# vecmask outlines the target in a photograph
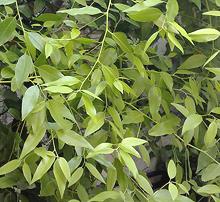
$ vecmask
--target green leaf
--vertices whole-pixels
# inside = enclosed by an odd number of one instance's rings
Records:
[[[16,82],[18,89],[20,89],[25,80],[28,78],[29,74],[33,72],[34,67],[31,57],[28,55],[24,54],[24,55],[20,57],[16,65],[15,70],[15,74]]]
[[[219,7],[220,7],[220,0],[215,0],[216,5]]]
[[[190,114],[189,113],[188,109],[187,109],[183,106],[179,104],[173,103],[171,103],[174,107],[186,117]]]
[[[76,147],[80,147],[92,149],[93,148],[87,140],[82,136],[71,130],[67,130],[62,133],[58,133],[58,138],[62,141],[68,145]]]
[[[211,164],[202,171],[202,175],[201,177],[202,181],[206,182],[209,181],[214,180],[218,177],[220,176],[220,165],[215,163],[213,163]]]
[[[25,161],[22,167],[23,174],[28,183],[31,184],[31,180],[32,176],[31,171],[29,166]]]
[[[129,137],[124,139],[123,139],[121,143],[125,145],[134,146],[136,146],[141,145],[146,143],[148,141],[138,138],[133,137]]]
[[[124,118],[123,119],[122,123],[125,124],[139,123],[144,121],[144,118],[142,113],[138,111],[134,110],[128,110],[126,115],[122,117]]]
[[[206,185],[205,185],[201,187],[197,190],[198,193],[207,194],[219,194],[220,192],[220,187],[216,185],[212,184],[208,184]]]
[[[173,79],[171,75],[166,72],[161,72],[161,76],[164,82],[171,93],[172,93],[173,89]]]
[[[159,33],[159,32],[160,31],[156,32],[150,36],[150,37],[147,41],[144,48],[144,52],[146,52],[150,46],[155,40],[157,37]]]
[[[118,89],[123,95],[123,86],[121,82],[119,81],[121,80],[116,80],[113,84],[117,90]]]
[[[160,119],[159,111],[162,100],[161,93],[161,91],[159,87],[152,86],[154,87],[151,87],[148,93],[149,104],[150,112],[153,118],[153,119],[158,120]]]
[[[212,109],[211,112],[213,113],[220,114],[220,107],[216,107]]]
[[[0,175],[3,175],[11,172],[18,168],[20,166],[21,162],[19,159],[15,159],[13,160],[12,160],[8,162],[4,165],[1,167],[0,168]]]
[[[179,33],[194,45],[193,41],[192,40],[189,36],[185,29],[175,22],[169,22]]]
[[[0,5],[8,5],[16,2],[16,0],[0,0]]]
[[[97,8],[90,6],[85,6],[87,7],[78,8],[74,8],[66,10],[58,11],[58,13],[67,13],[67,14],[72,16],[81,15],[94,15],[102,13],[102,11]]]
[[[67,181],[60,167],[58,160],[54,163],[53,167],[53,171],[57,184],[60,194],[61,198],[63,198],[64,192],[66,187],[66,183]]]
[[[217,134],[217,130],[218,128],[216,121],[212,121],[207,130],[204,137],[204,142],[207,147],[213,146],[215,142],[215,138]]]
[[[155,6],[164,2],[160,0],[147,0],[149,1],[145,1],[135,4],[134,6],[130,7],[125,10],[123,10],[123,12],[127,12],[128,13],[138,11],[144,10],[144,9]]]
[[[100,144],[93,149],[93,151],[89,152],[87,156],[85,157],[87,158],[91,158],[100,154],[110,154],[115,150],[111,148],[112,146],[112,144],[108,143],[102,143]]]
[[[104,112],[100,112],[98,113],[89,120],[88,125],[85,132],[85,136],[88,136],[98,130],[103,126],[104,122],[105,116]]]
[[[204,67],[214,59],[220,52],[220,50],[217,51],[212,55],[210,57],[205,63],[203,66]]]
[[[113,40],[118,44],[122,51],[127,52],[125,53],[130,53],[132,52],[132,48],[129,43],[127,37],[124,33],[120,32],[116,32],[112,34]]]
[[[203,120],[201,115],[196,114],[192,114],[188,116],[184,123],[182,130],[182,134],[184,134],[184,133],[193,129],[200,125]]]
[[[133,20],[139,22],[151,22],[156,20],[160,17],[162,13],[159,9],[155,8],[149,8],[139,11],[137,11],[129,13],[128,14],[129,17]]]
[[[92,201],[98,202],[102,202],[108,199],[111,199],[116,200],[120,198],[121,198],[120,192],[116,191],[106,191],[102,192],[98,194],[89,200],[89,202],[94,202]]]
[[[29,38],[34,47],[40,51],[43,52],[44,48],[46,43],[44,38],[39,34],[34,32],[29,32],[31,33],[28,33]]]
[[[80,80],[74,77],[70,76],[62,76],[62,77],[54,81],[50,82],[44,84],[44,86],[72,86],[77,84],[81,81]]]
[[[68,94],[74,91],[72,90],[74,89],[69,88],[71,87],[61,86],[51,86],[47,87],[43,90],[48,91],[52,93],[55,93]]]
[[[177,47],[183,54],[184,52],[183,47],[182,46],[176,38],[174,34],[172,33],[167,32],[167,36],[171,43]]]
[[[59,157],[57,160],[62,171],[67,180],[69,180],[70,176],[70,170],[69,166],[67,162],[63,157]]]
[[[11,17],[9,17],[4,20],[0,22],[0,46],[1,46],[5,43],[13,38],[16,26],[16,22],[15,18]],[[0,5],[4,4],[6,1],[4,0],[2,3],[0,0]],[[9,4],[10,3],[12,2],[9,0]]]
[[[207,42],[216,40],[220,35],[220,32],[218,30],[211,28],[206,28],[202,29],[189,33],[189,35],[193,41],[200,42]]]
[[[191,2],[193,2],[201,11],[201,0],[191,0]]]
[[[38,68],[38,71],[40,75],[43,79],[45,82],[49,82],[54,81],[60,78],[61,77],[63,77],[63,74],[54,67],[48,65],[44,65],[36,68]]]
[[[89,197],[87,192],[85,188],[85,187],[80,184],[77,186],[77,194],[81,202],[83,202],[81,201],[85,202],[89,201]]]
[[[82,167],[78,167],[80,168],[77,168],[69,179],[68,178],[69,183],[68,187],[72,186],[74,184],[78,181],[80,181],[78,180],[82,177],[84,170]]]
[[[157,124],[151,128],[148,132],[150,136],[161,136],[169,134],[173,134],[174,132],[173,123],[172,125],[173,120],[168,120],[164,121],[160,123]]]
[[[203,15],[214,16],[220,17],[220,11],[213,10],[211,11],[210,11],[203,13]]]
[[[51,55],[53,51],[53,47],[50,43],[46,43],[45,48],[45,54],[46,58],[50,57],[50,55]]]
[[[17,179],[12,176],[7,175],[5,176],[0,178],[0,189],[2,189],[11,188],[17,184]]]
[[[82,92],[92,97],[101,101],[104,101],[100,98],[95,94],[87,90],[81,90]]]
[[[82,99],[86,109],[87,114],[91,117],[94,117],[96,114],[96,110],[89,96],[85,95],[82,95]]]
[[[86,167],[94,177],[98,179],[100,181],[105,184],[105,181],[102,176],[96,168],[95,166],[94,166],[90,163],[86,163]]]
[[[178,69],[192,69],[197,68],[203,66],[206,60],[206,56],[202,54],[198,54],[196,55],[190,56],[189,58],[184,61]]]
[[[150,195],[154,195],[152,194],[154,193],[150,183],[149,182],[146,178],[141,175],[138,175],[136,179],[141,188]]]
[[[43,127],[39,128],[39,129],[36,134],[34,134],[30,133],[27,138],[25,142],[21,153],[20,158],[21,160],[24,157],[30,152],[36,148],[36,147],[40,142],[44,136],[46,131],[47,130]]]
[[[74,27],[71,31],[71,39],[73,39],[77,38],[80,34],[80,33],[79,29],[75,28]]]
[[[129,60],[134,64],[138,71],[141,75],[142,77],[146,77],[147,75],[146,70],[142,62],[139,58],[132,54],[129,54],[128,57]]]
[[[169,21],[174,21],[175,18],[178,14],[179,10],[179,6],[177,0],[168,0],[166,7],[167,10],[166,15]]]
[[[172,179],[176,177],[176,171],[177,173],[176,168],[176,166],[173,160],[170,160],[168,164],[168,168],[167,169],[169,178]]]
[[[118,10],[123,11],[130,8],[128,5],[120,3],[114,3],[114,5]]]
[[[136,178],[138,174],[138,171],[134,161],[129,154],[123,151],[124,150],[119,150],[120,157],[122,158],[125,164],[128,168],[131,173],[133,174],[134,178]]]
[[[47,173],[47,172],[51,167],[55,160],[55,157],[49,156],[45,156],[41,161],[36,170],[34,174],[32,179],[31,184],[42,178],[45,173]]]
[[[120,149],[129,154],[136,156],[138,158],[140,158],[140,155],[132,146],[120,143],[119,145],[118,145]]]
[[[150,156],[148,151],[145,146],[141,145],[140,144],[139,149],[140,153],[143,160],[149,167],[151,163],[151,161]]]
[[[112,166],[113,167],[109,167],[107,171],[107,183],[106,181],[107,190],[109,191],[113,190],[114,187],[117,179],[117,172],[116,168]]]
[[[32,111],[36,105],[38,101],[40,93],[38,86],[31,86],[31,87],[27,89],[22,100],[22,120],[24,120]]]
[[[76,122],[74,117],[73,115],[67,107],[61,102],[54,100],[56,99],[52,99],[48,101],[47,102],[47,107],[52,117],[56,122],[59,126],[60,127],[64,129],[72,128],[72,122],[71,122],[66,119],[72,120],[70,121]]]
[[[178,190],[176,186],[174,184],[170,183],[169,184],[168,189],[170,193],[173,200],[175,200],[178,196]]]
[[[119,114],[115,108],[113,107],[108,107],[108,112],[111,116],[113,120],[116,125],[120,130],[122,132],[123,131],[123,127],[121,119]]]
[[[219,76],[220,74],[220,68],[206,68],[207,70],[213,73],[217,76]]]

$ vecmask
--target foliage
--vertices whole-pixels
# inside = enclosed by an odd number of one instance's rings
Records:
[[[166,1],[156,0],[93,0],[50,1],[36,0],[32,1],[0,0],[0,8],[1,20],[0,24],[1,92],[2,104],[13,121],[8,124],[1,124],[0,141],[0,201],[38,201],[89,202],[96,201],[161,202],[220,201],[220,155],[219,151],[220,105],[220,72],[219,67],[220,39],[220,19],[220,0],[170,0]],[[162,172],[162,183],[157,187],[147,171],[140,168],[140,162],[152,168],[155,157],[158,162],[153,170]]]

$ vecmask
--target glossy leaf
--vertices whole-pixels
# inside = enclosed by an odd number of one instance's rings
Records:
[[[169,178],[172,179],[176,177],[176,166],[173,160],[170,160],[168,164],[168,168],[167,169]]]
[[[219,194],[220,192],[220,187],[216,185],[212,184],[208,184],[206,185],[205,185],[201,187],[197,190],[198,193],[207,194]]]
[[[1,46],[5,43],[13,38],[13,35],[15,31],[16,25],[16,20],[14,18],[10,17],[0,22],[0,46]],[[0,5],[7,5],[6,3],[7,1],[4,0],[3,2],[1,1],[0,0]],[[8,2],[8,4],[12,3],[12,1],[10,0]]]
[[[202,121],[203,120],[201,115],[195,114],[191,114],[193,115],[188,116],[184,123],[182,131],[182,135],[183,134],[188,131],[193,129],[200,125]]]
[[[71,130],[66,131],[62,132],[64,133],[58,134],[58,138],[62,141],[68,145],[78,147],[91,148],[89,149],[93,148],[87,140],[82,136]]]
[[[22,120],[24,120],[28,115],[33,110],[37,103],[39,98],[40,92],[38,87],[37,86],[33,86],[29,88],[28,88],[24,95],[23,99],[22,100]]]
[[[62,157],[59,157],[61,158],[57,158],[59,159],[57,160],[62,171],[67,180],[69,180],[70,176],[70,169],[68,164],[66,160]]]
[[[116,199],[120,198],[120,193],[116,191],[105,191],[103,192],[102,192],[98,194],[89,200],[89,202],[95,201],[98,202],[96,201],[101,202],[107,200],[105,199],[109,199],[118,200]]]
[[[36,170],[34,174],[32,179],[31,184],[38,180],[42,178],[45,173],[49,170],[53,163],[55,159],[55,157],[47,156],[45,156],[41,161]]]
[[[160,16],[162,14],[160,10],[156,8],[149,8],[139,11],[129,13],[128,16],[133,20],[139,22],[149,22],[157,20]]]
[[[58,160],[54,163],[53,167],[53,171],[56,181],[59,191],[61,198],[63,198],[64,192],[66,187],[66,183],[67,181],[60,167]]]
[[[141,175],[138,175],[136,180],[137,180],[138,183],[144,191],[151,195],[153,195],[153,190],[149,182],[146,178]]]
[[[16,160],[12,160],[7,163],[4,165],[0,167],[0,175],[3,175],[11,172],[16,169],[20,166],[21,162],[19,159],[14,159]]]
[[[173,200],[175,200],[177,198],[178,194],[178,190],[176,186],[174,184],[170,183],[169,184],[168,189],[170,193]]]
[[[16,65],[15,69],[15,73],[16,83],[18,88],[21,88],[22,85],[27,78],[28,78],[29,74],[33,72],[33,67],[34,67],[31,57],[25,54],[24,55],[20,57]]]
[[[211,10],[213,11],[210,11],[203,13],[203,15],[214,16],[220,17],[220,11],[215,10]]]
[[[102,176],[96,168],[95,166],[90,163],[86,163],[86,167],[92,175],[100,181],[105,184],[105,181]]]
[[[105,114],[102,112],[97,113],[95,116],[92,117],[88,123],[88,125],[85,132],[85,136],[88,136],[101,128],[104,123]]]
[[[69,183],[68,187],[72,186],[74,184],[78,181],[80,181],[78,180],[82,177],[84,170],[82,167],[78,167],[80,168],[77,168],[69,179],[68,178]]]
[[[179,6],[177,0],[168,0],[166,7],[167,9],[167,13],[166,13],[168,20],[173,21],[177,15],[179,10]]]
[[[207,42],[216,40],[220,35],[220,32],[218,30],[211,28],[206,28],[202,29],[189,33],[189,35],[193,41],[200,42]]]
[[[43,127],[38,130],[36,134],[29,134],[25,142],[21,153],[20,158],[21,160],[24,157],[30,152],[36,148],[36,147],[42,139],[44,136],[46,131],[44,127]]]

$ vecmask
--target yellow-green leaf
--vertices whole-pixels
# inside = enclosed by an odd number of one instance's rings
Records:
[[[68,178],[69,183],[68,187],[72,186],[74,184],[78,181],[80,181],[78,180],[82,177],[84,170],[82,167],[78,167],[80,168],[77,168],[69,179]]]
[[[212,146],[215,142],[215,138],[217,134],[217,131],[218,127],[216,121],[213,121],[209,126],[205,134],[204,138],[204,142],[207,147],[208,147]]]
[[[0,168],[0,175],[3,175],[9,173],[13,171],[19,167],[21,162],[19,159],[15,159],[13,160],[12,160],[8,162],[4,165],[1,167]]]
[[[175,178],[177,170],[176,172],[176,166],[173,160],[170,160],[168,164],[168,168],[167,169],[169,178],[171,179]]]
[[[192,114],[188,116],[184,123],[182,130],[182,134],[183,134],[188,131],[193,129],[200,125],[203,120],[201,115],[196,114]]]
[[[105,184],[105,181],[102,176],[96,168],[95,166],[90,163],[86,163],[86,166],[87,168],[93,176],[103,183]]]
[[[211,28],[206,28],[202,29],[189,33],[189,35],[193,41],[200,42],[207,42],[216,40],[220,35],[220,32],[218,30]]]
[[[29,115],[36,105],[37,104],[40,93],[38,86],[31,86],[31,87],[27,89],[22,100],[22,120],[23,120]]]

